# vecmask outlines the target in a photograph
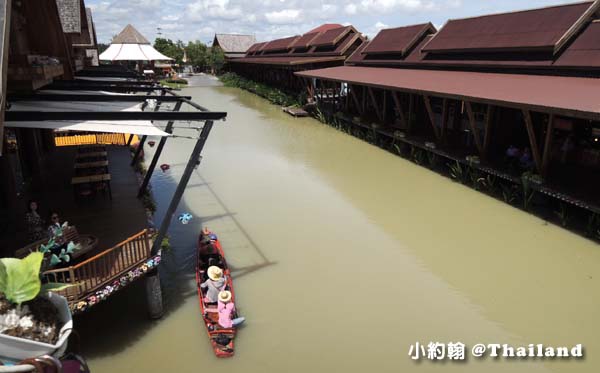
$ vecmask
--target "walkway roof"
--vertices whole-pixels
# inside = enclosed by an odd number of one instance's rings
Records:
[[[345,66],[300,72],[295,72],[298,76],[350,83],[385,89],[471,101],[521,109],[524,108],[532,110],[595,120],[600,120],[600,103],[597,98],[600,97],[600,79],[572,77],[531,75],[451,71],[405,69]]]

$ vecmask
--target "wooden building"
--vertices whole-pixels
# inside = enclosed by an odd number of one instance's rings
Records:
[[[56,0],[63,31],[67,39],[67,43],[70,47],[75,71],[79,71],[85,67],[98,65],[97,52],[97,43],[95,29],[93,23],[91,8],[85,8],[84,0]]]
[[[481,162],[481,167],[520,182],[520,173],[529,170],[545,179],[548,194],[559,196],[576,204],[581,202],[597,212],[600,201],[600,148],[599,144],[600,128],[600,1],[595,1],[462,19],[450,20],[438,32],[431,23],[383,30],[371,41],[358,48],[343,66],[296,72],[297,76],[304,79],[310,96],[319,101],[322,110],[377,129],[380,134],[466,162],[465,158]],[[527,164],[509,171],[508,148],[519,150]]]
[[[338,66],[342,66],[347,57],[363,44],[365,38],[352,26],[330,25],[324,25],[305,34],[255,44],[250,47],[244,57],[229,61],[231,70],[240,75],[253,80],[271,85],[290,92],[303,90],[303,82],[293,73],[307,70]]]

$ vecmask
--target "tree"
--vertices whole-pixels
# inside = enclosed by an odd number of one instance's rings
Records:
[[[181,65],[183,63],[182,61],[184,52],[182,48],[183,44],[180,40],[177,44],[172,41],[173,40],[161,38],[157,38],[154,43],[154,48],[158,51],[166,56],[174,59],[176,63]],[[181,47],[177,45],[180,43]]]
[[[195,68],[202,71],[205,70],[208,65],[207,63],[208,59],[208,48],[206,45],[199,41],[194,42],[190,41],[187,46],[186,49],[188,59],[188,63],[191,64]]]
[[[225,63],[225,56],[221,48],[217,46],[218,47],[211,47],[208,55],[208,59],[207,63],[210,67],[213,73],[216,74],[220,73]]]
[[[101,43],[99,43],[97,44],[98,54],[101,54],[108,49],[109,45],[110,44]]]

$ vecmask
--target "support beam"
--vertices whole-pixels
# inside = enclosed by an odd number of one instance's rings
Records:
[[[66,101],[87,102],[143,102],[147,100],[156,100],[159,102],[177,102],[182,98],[191,99],[191,96],[164,96],[164,90],[162,95],[119,95],[115,94],[111,95],[107,94],[78,94],[46,94],[42,93],[38,94],[16,95],[11,95],[7,97],[8,102],[21,101],[45,101],[62,102]],[[42,89],[40,92],[44,92]]]
[[[398,95],[398,91],[391,91],[392,96],[395,106],[395,108],[399,115],[402,126],[404,129],[408,129],[408,123],[402,107],[401,101]]]
[[[357,86],[352,86],[354,85],[350,86],[350,94],[353,100],[360,115],[363,115],[362,105],[361,104],[357,96],[356,97],[355,87]]]
[[[531,113],[529,110],[523,109],[522,111],[527,130],[530,143],[531,152],[533,156],[536,167],[536,169],[541,176],[542,172],[542,165],[540,153],[534,128]]]
[[[491,142],[491,134],[493,123],[494,115],[495,113],[494,106],[488,103],[487,109],[485,125],[484,141],[483,146],[483,157],[485,160],[488,156],[489,150],[489,146]]]
[[[448,122],[449,108],[449,100],[446,98],[443,99],[442,120],[441,135],[441,139],[445,141],[447,133]]]
[[[150,165],[147,171],[141,186],[138,192],[138,197],[141,197],[146,191],[150,180],[166,142],[167,137],[162,137],[158,145]],[[164,131],[171,134],[174,121],[169,121]],[[178,112],[181,109],[182,103],[181,101],[177,102],[173,110],[174,112]]]
[[[193,120],[198,121],[223,119],[227,116],[225,112],[201,112],[197,111],[175,112],[152,112],[130,111],[67,111],[63,112],[39,111],[7,111],[5,114],[5,121],[49,121],[72,120],[80,120],[84,121],[91,120],[101,121],[120,120],[143,120],[174,121]],[[181,106],[182,101],[175,104]]]
[[[383,117],[378,103],[374,93],[371,87],[367,87],[367,90],[369,95],[377,116],[380,121],[383,121]]]
[[[432,109],[430,97],[426,95],[423,96],[426,108],[432,127],[436,139],[440,140],[440,135],[437,127],[435,124],[435,119],[434,114]]]
[[[193,150],[177,188],[163,219],[158,233],[151,250],[151,255],[157,255],[160,249],[162,241],[166,235],[174,215],[183,195],[195,166],[198,166],[201,160],[201,153],[214,123],[211,121],[207,121],[204,126]]]
[[[361,93],[361,101],[362,109],[361,113],[366,113],[367,105],[367,91],[366,93],[367,88],[364,86],[362,86]]]
[[[467,112],[470,126],[474,140],[476,146],[481,157],[483,157],[484,151],[479,132],[472,107],[471,102],[465,101],[465,105]]]
[[[410,133],[412,130],[413,122],[414,122],[413,118],[414,114],[414,95],[409,93],[409,101],[408,120],[407,133]]]
[[[382,121],[385,125],[386,122],[387,116],[387,105],[388,107],[387,91],[385,90],[382,91],[383,96],[382,113]]]
[[[130,165],[133,166],[137,163],[139,157],[143,149],[145,143],[147,139],[147,135],[144,135],[140,141]],[[154,111],[155,112],[159,111],[161,106],[161,101],[157,101]],[[164,93],[165,94],[164,90],[159,97],[163,97]],[[172,96],[165,96],[167,97],[176,98],[178,97]]]
[[[554,114],[549,114],[549,117],[546,134],[544,145],[543,153],[541,170],[542,170],[541,176],[545,178],[547,176],[549,163],[552,150],[552,142],[554,126],[554,118],[555,118]]]

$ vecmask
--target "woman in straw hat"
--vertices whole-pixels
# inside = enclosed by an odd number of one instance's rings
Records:
[[[217,310],[219,314],[218,322],[221,327],[226,328],[231,328],[242,324],[246,319],[243,317],[232,318],[235,313],[235,306],[232,300],[232,293],[226,290],[222,291],[218,294],[218,305]]]
[[[225,289],[226,283],[226,277],[223,273],[223,271],[220,267],[216,266],[210,266],[207,270],[208,279],[199,286],[204,289],[208,289],[204,300],[207,303],[216,303],[218,299],[219,292]]]

